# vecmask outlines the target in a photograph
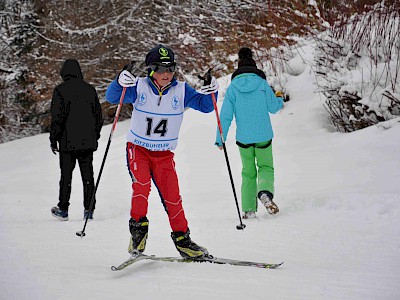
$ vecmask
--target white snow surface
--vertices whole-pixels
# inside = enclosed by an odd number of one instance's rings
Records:
[[[398,119],[352,133],[336,133],[329,125],[328,116],[319,95],[315,94],[314,75],[308,65],[299,76],[288,76],[287,89],[292,98],[280,112],[272,117],[275,134],[273,145],[276,181],[275,201],[280,207],[280,214],[271,217],[260,204],[256,219],[243,221],[248,226],[242,231],[235,229],[239,221],[223,152],[215,148],[216,121],[214,113],[204,114],[191,110],[186,111],[175,158],[183,202],[193,241],[206,247],[213,256],[274,263],[285,262],[279,269],[272,270],[203,263],[186,264],[142,261],[119,272],[112,272],[109,266],[118,264],[129,257],[127,250],[129,239],[128,223],[130,206],[131,186],[125,159],[125,137],[130,121],[118,122],[97,194],[97,206],[93,220],[86,227],[86,237],[80,238],[75,234],[83,228],[82,186],[78,165],[74,173],[69,222],[61,222],[51,216],[50,209],[58,203],[59,158],[50,152],[48,134],[22,139],[0,145],[0,299],[97,299],[196,299],[400,299],[399,279],[400,275],[400,124]],[[169,223],[154,185],[149,200],[150,227],[146,253],[164,256],[178,256],[171,239]],[[241,163],[234,137],[234,123],[226,143],[240,204]],[[99,149],[95,154],[96,178],[104,153],[111,127],[104,126]],[[222,96],[226,87],[220,80]]]

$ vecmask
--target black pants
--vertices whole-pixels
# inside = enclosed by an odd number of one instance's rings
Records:
[[[72,176],[77,160],[79,165],[81,176],[83,184],[83,194],[84,202],[83,202],[85,210],[89,209],[91,198],[94,191],[93,159],[93,150],[82,150],[76,151],[60,152],[59,159],[60,157],[60,164],[61,174],[60,185],[59,200],[58,207],[62,210],[68,210],[71,191]],[[94,210],[95,206],[95,198],[93,205],[91,209]]]

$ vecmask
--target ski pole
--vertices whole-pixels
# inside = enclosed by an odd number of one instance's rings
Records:
[[[119,102],[115,115],[113,123],[104,155],[103,158],[101,166],[97,179],[95,187],[93,192],[92,195],[89,208],[90,212],[94,204],[95,195],[98,187],[107,156],[110,146],[113,134],[116,127],[116,126],[122,105],[125,95],[126,91],[126,87],[123,87],[123,88]],[[87,234],[85,234],[85,229],[87,225],[89,214],[87,214],[84,225],[82,231],[75,232],[77,236],[83,237]]]
[[[224,140],[222,127],[218,111],[216,99],[214,93],[211,94],[214,108],[216,115],[218,127],[222,143],[223,151],[224,149],[225,158],[227,165],[228,171],[230,178],[232,188],[236,205],[237,210],[239,218],[240,224],[235,227],[239,230],[243,230],[246,226],[242,221],[238,202],[235,188],[233,179],[227,151]]]

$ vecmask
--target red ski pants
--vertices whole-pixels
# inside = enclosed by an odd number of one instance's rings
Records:
[[[185,215],[180,194],[178,180],[175,168],[174,155],[171,151],[152,151],[137,145],[128,142],[126,150],[128,167],[132,180],[132,190],[133,190],[131,202],[131,217],[137,221],[142,217],[147,216],[148,206],[148,198],[150,193],[152,180],[157,188],[162,202],[167,213],[172,231],[179,231],[186,232],[188,229],[188,224]]]

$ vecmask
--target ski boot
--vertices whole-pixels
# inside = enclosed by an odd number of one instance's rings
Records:
[[[173,232],[171,233],[171,237],[174,243],[176,248],[180,254],[183,258],[198,258],[203,257],[208,255],[208,250],[205,248],[198,245],[192,241],[189,235],[190,235],[190,230],[188,229],[186,233],[180,232]]]
[[[257,196],[259,200],[260,200],[267,210],[269,214],[275,214],[279,212],[279,209],[276,204],[272,201],[273,195],[273,194],[267,191],[260,191]]]
[[[142,217],[138,222],[131,218],[129,222],[129,229],[131,234],[130,243],[128,248],[128,252],[133,255],[137,255],[143,252],[144,252],[148,235],[148,228],[149,222],[147,218],[148,217]]]
[[[68,214],[68,210],[62,210],[58,207],[53,207],[51,210],[52,215],[56,218],[62,221],[68,221],[69,219]]]

